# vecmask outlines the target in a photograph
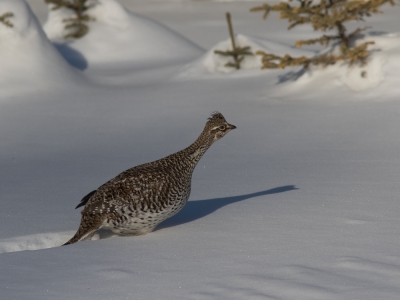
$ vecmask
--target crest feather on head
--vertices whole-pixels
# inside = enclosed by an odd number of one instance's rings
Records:
[[[225,120],[224,116],[219,112],[217,111],[213,111],[215,112],[212,112],[210,118],[209,116],[208,120]]]

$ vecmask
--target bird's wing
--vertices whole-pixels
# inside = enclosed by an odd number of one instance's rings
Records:
[[[158,195],[162,193],[164,189],[169,176],[165,169],[161,170],[157,168],[150,168],[142,169],[132,168],[118,175],[98,188],[88,199],[82,214],[103,213],[111,213],[118,207],[123,207],[130,204],[136,206],[150,198],[154,198]]]
[[[88,194],[82,198],[80,202],[75,208],[76,209],[82,206],[86,205],[86,204],[91,197],[97,190],[93,190],[95,191],[92,191]]]

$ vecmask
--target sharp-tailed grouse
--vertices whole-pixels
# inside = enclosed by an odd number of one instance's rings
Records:
[[[228,123],[220,112],[214,112],[208,120],[203,131],[194,143],[187,148],[156,161],[134,167],[123,172],[84,197],[76,208],[83,206],[81,222],[78,231],[65,245],[71,244],[86,238],[101,228],[110,230],[121,235],[142,235],[153,231],[159,223],[172,216],[182,209],[190,196],[192,174],[196,165],[202,156],[211,145],[236,127]]]

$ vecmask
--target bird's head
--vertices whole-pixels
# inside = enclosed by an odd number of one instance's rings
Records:
[[[214,142],[218,140],[227,134],[227,133],[236,128],[234,125],[227,123],[224,117],[221,113],[217,112],[213,112],[211,116],[209,117],[205,127],[205,131],[212,137],[213,141]]]

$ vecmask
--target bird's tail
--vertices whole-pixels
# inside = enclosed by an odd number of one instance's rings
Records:
[[[67,245],[75,243],[84,239],[96,231],[101,225],[103,221],[101,217],[99,215],[93,214],[87,215],[82,215],[81,223],[78,230],[74,236],[67,242],[62,246]]]

